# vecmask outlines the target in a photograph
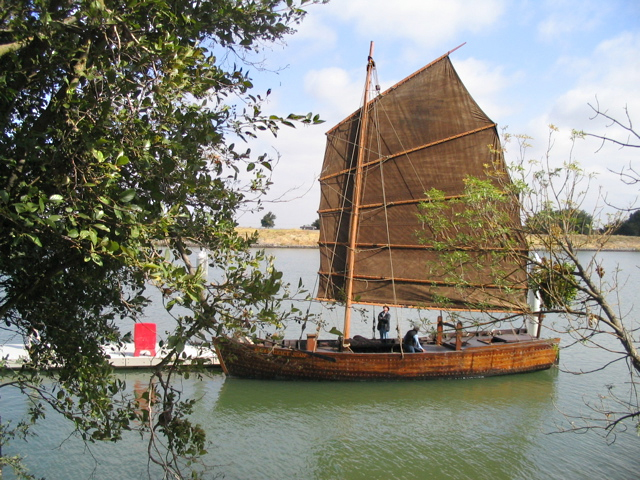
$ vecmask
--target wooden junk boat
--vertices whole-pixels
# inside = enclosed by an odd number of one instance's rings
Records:
[[[481,305],[484,312],[514,312],[533,318],[526,301],[527,291],[526,255],[520,255],[508,274],[514,288],[499,288],[489,272],[480,269],[474,281],[475,289],[461,289],[447,281],[446,276],[434,277],[426,264],[438,261],[438,251],[428,242],[418,240],[416,232],[424,229],[418,217],[418,205],[432,187],[444,192],[448,199],[462,196],[466,176],[487,179],[487,164],[500,170],[509,182],[496,126],[477,105],[460,80],[449,58],[449,52],[382,93],[369,94],[375,69],[372,44],[367,66],[364,106],[329,131],[321,178],[320,229],[319,251],[321,256],[318,300],[345,301],[344,336],[334,340],[319,340],[315,334],[299,340],[253,342],[224,337],[214,340],[223,371],[231,376],[265,379],[349,380],[385,380],[483,377],[549,369],[557,361],[559,339],[540,339],[537,319],[529,328],[466,332],[458,322],[450,333],[443,333],[443,320],[439,316],[436,334],[421,338],[425,353],[407,353],[399,340],[371,340],[358,336],[350,338],[351,304],[407,306],[439,310],[473,310],[473,306]],[[519,225],[520,221],[517,208],[510,216]]]

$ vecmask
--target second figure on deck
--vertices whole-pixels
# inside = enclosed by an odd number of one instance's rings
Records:
[[[418,326],[415,326],[405,334],[403,341],[403,347],[405,352],[410,353],[425,352],[420,342],[418,334],[419,330]]]

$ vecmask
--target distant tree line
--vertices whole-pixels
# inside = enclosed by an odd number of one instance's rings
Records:
[[[555,209],[548,208],[542,210],[526,220],[526,226],[529,233],[538,234],[549,234],[551,229],[561,229],[569,233],[582,234],[586,234],[609,231],[614,235],[635,236],[640,236],[640,210],[634,211],[628,218],[617,225],[608,225],[598,230],[594,230],[593,217],[583,210],[569,209]]]
[[[589,214],[582,210],[570,209],[569,208],[556,210],[550,208],[546,208],[531,216],[525,223],[528,231],[535,234],[550,234],[552,229],[560,229],[569,233],[582,234],[588,234],[592,232],[593,224],[593,217]]]
[[[301,226],[300,229],[305,230],[319,230],[320,228],[320,221],[321,220],[317,219],[315,221],[310,224]]]
[[[621,223],[618,227],[613,230],[613,234],[617,235],[634,236],[640,236],[640,210],[637,210],[631,214],[628,219]]]

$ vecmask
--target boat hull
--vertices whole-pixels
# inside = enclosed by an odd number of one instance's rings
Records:
[[[467,378],[514,374],[548,369],[557,362],[559,339],[540,339],[511,343],[504,343],[454,350],[443,347],[428,348],[426,353],[362,353],[319,351],[314,352],[290,348],[274,347],[240,342],[232,339],[220,338],[214,342],[223,371],[230,376],[262,379],[337,381],[390,380],[421,380],[451,378]]]

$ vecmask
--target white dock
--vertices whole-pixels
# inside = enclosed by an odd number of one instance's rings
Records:
[[[116,345],[112,345],[102,346],[103,350],[108,356],[110,364],[115,368],[149,368],[157,365],[164,359],[168,352],[157,345],[155,349],[156,354],[152,355],[150,351],[142,351],[136,357],[134,344],[124,344],[121,349]],[[29,363],[29,354],[24,344],[5,344],[0,346],[0,365],[4,368],[16,370]],[[219,362],[215,352],[209,348],[194,346],[185,346],[184,353],[186,357],[185,364],[191,363],[191,359],[202,359],[205,366],[215,367],[219,366]]]

